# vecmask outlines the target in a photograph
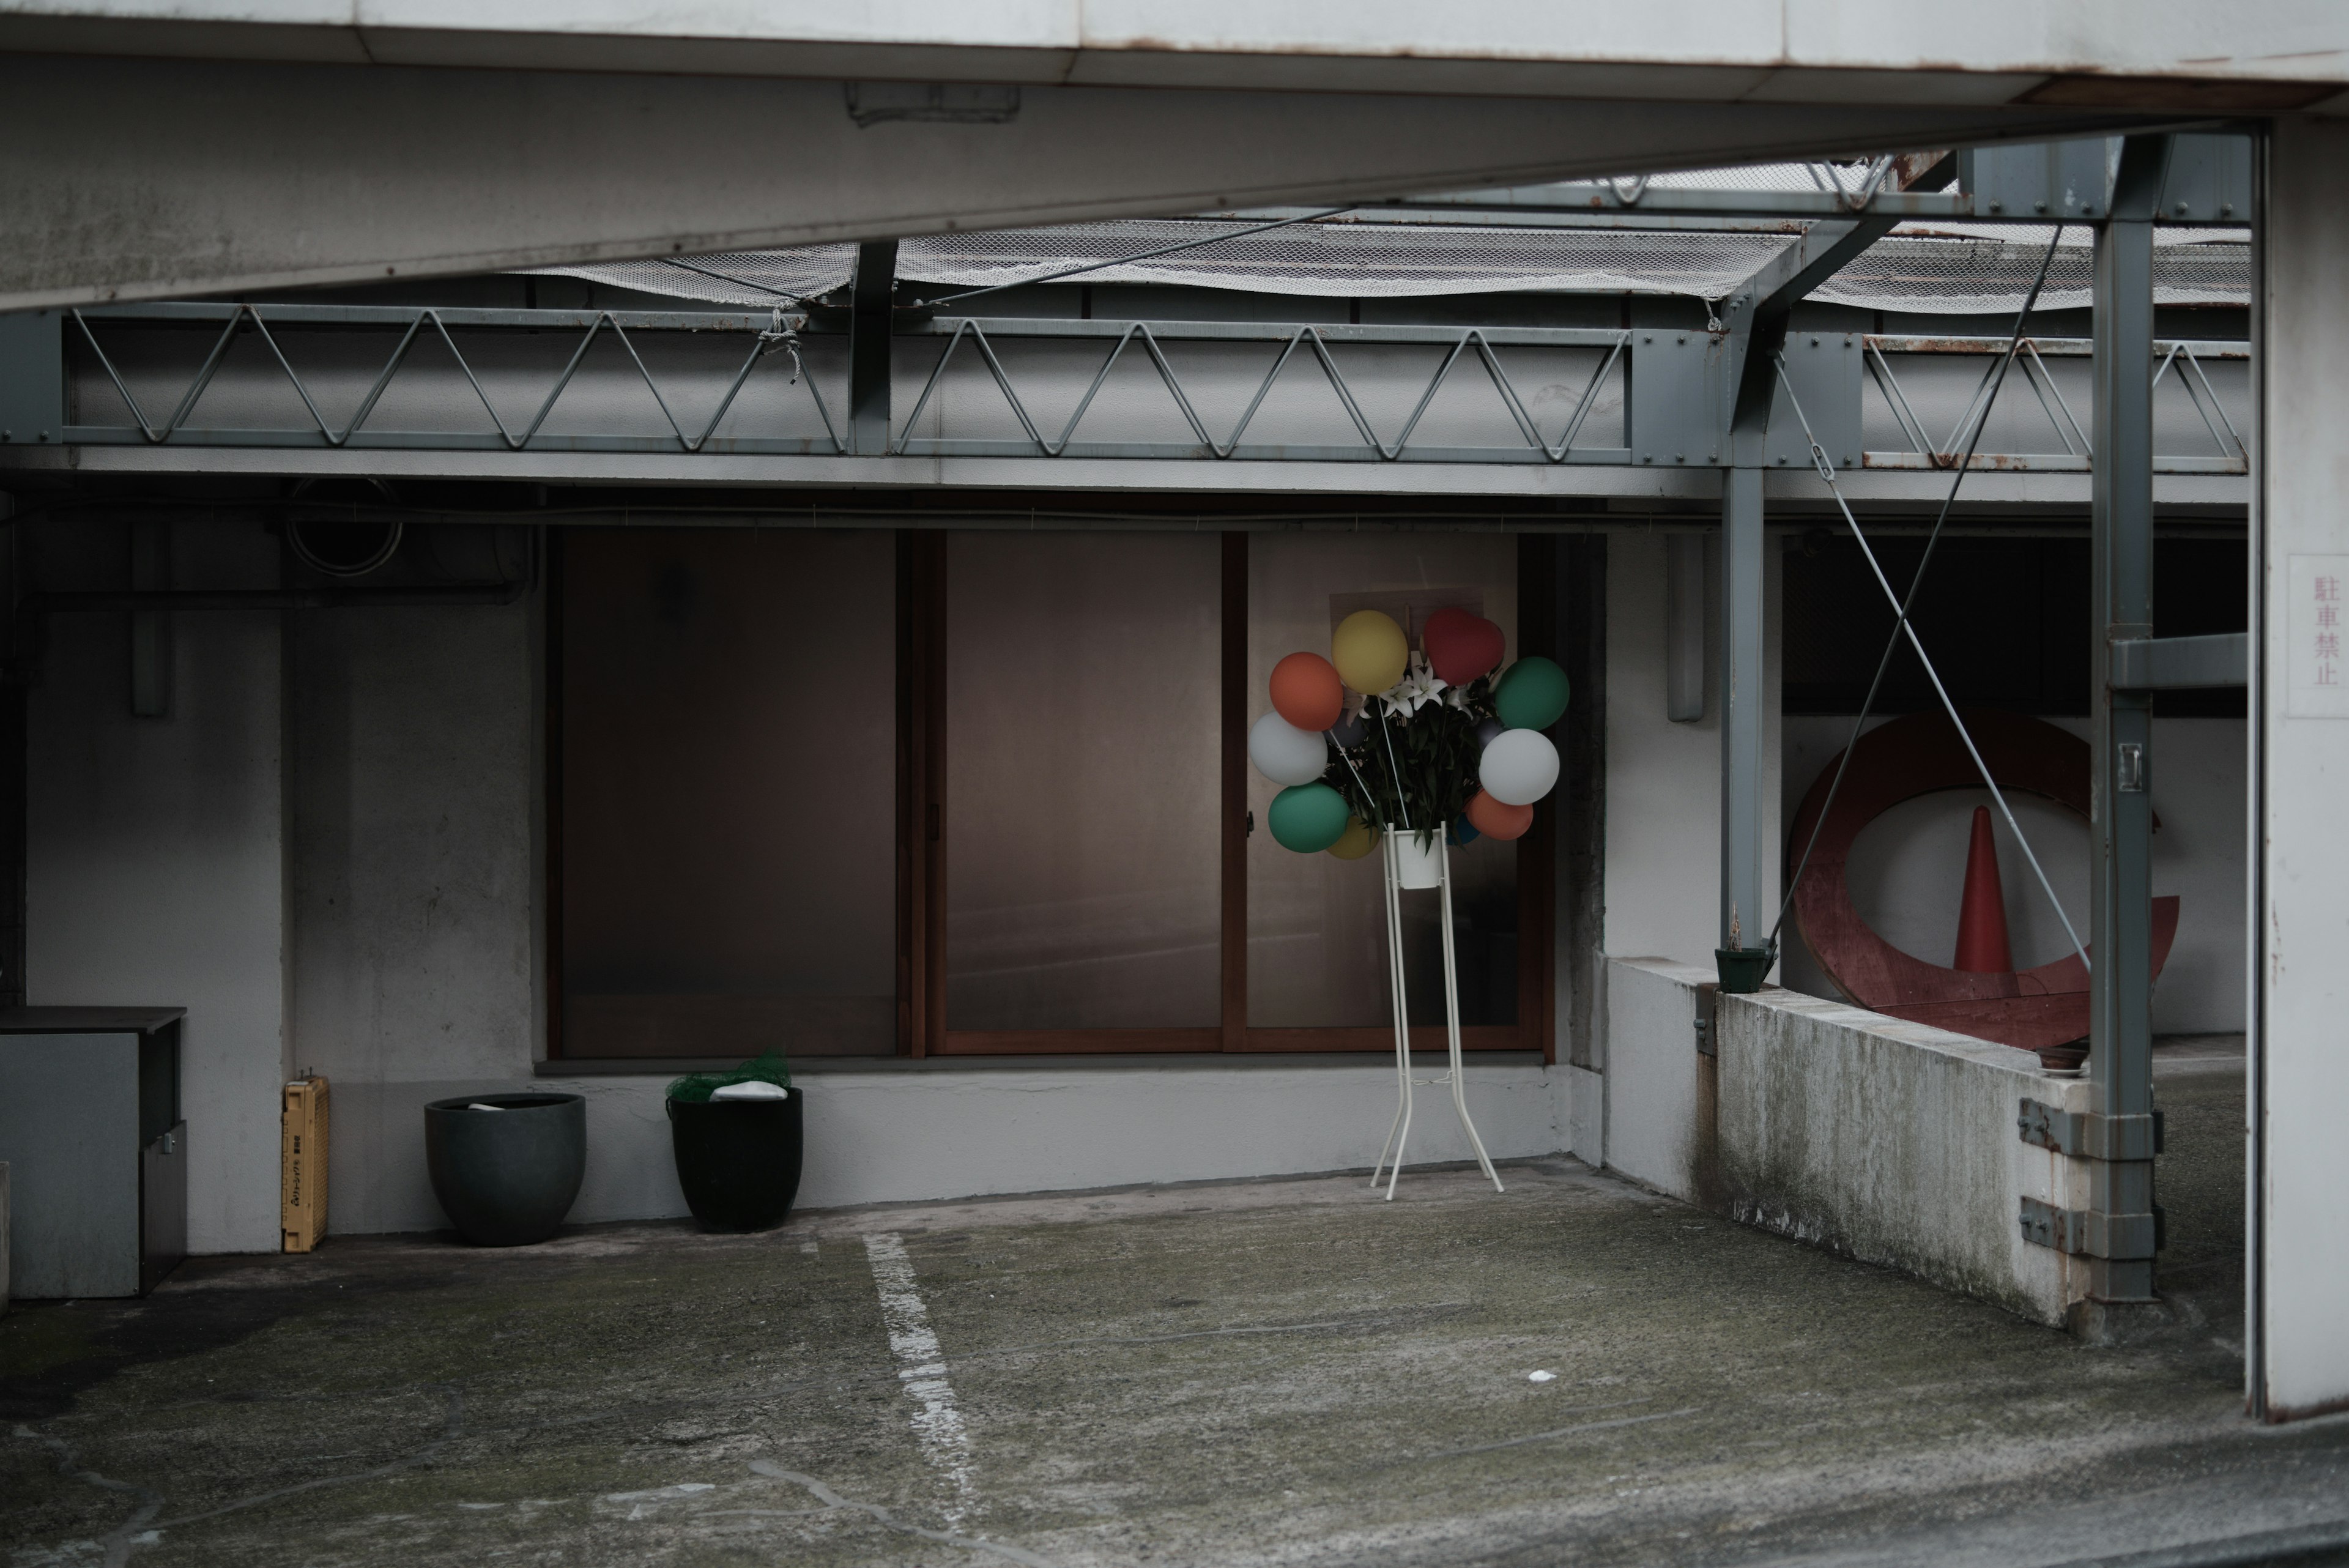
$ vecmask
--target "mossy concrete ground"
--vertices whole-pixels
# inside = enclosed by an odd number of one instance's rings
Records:
[[[2225,1260],[2240,1239],[2240,1075],[2165,1076],[2178,1327],[2138,1345],[2097,1349],[1916,1281],[1731,1223],[1563,1159],[1506,1166],[1504,1196],[1464,1172],[1408,1172],[1392,1206],[1350,1177],[811,1214],[764,1236],[709,1237],[676,1224],[593,1227],[529,1250],[474,1251],[443,1238],[336,1238],[312,1256],[192,1260],[148,1301],[22,1305],[0,1324],[0,1547],[14,1563],[585,1564],[1974,1563],[2030,1565],[2349,1517],[2349,1425],[2262,1430],[2243,1417],[2237,1289]],[[891,1272],[882,1234],[900,1237],[919,1305],[884,1304]]]

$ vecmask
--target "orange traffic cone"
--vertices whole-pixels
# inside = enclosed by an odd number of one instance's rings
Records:
[[[2013,971],[2013,966],[1991,817],[1987,808],[1978,806],[1973,814],[1953,967],[1964,972],[1994,973]]]

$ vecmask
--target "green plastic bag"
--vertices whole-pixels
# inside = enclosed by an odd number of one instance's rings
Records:
[[[687,1075],[673,1081],[667,1090],[667,1098],[687,1103],[708,1102],[716,1089],[730,1085],[747,1082],[767,1082],[788,1089],[792,1080],[786,1061],[779,1050],[771,1050],[727,1073]]]

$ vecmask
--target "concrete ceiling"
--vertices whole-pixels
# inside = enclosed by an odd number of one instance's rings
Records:
[[[2126,125],[2325,109],[2349,88],[2349,15],[2336,5],[1977,4],[1952,27],[1947,7],[1879,0],[1671,0],[1642,5],[1419,4],[1414,0],[908,0],[859,6],[741,0],[0,0],[0,179],[12,194],[10,234],[0,248],[0,308],[463,273],[517,266],[1409,192],[1797,156],[2085,134]]]

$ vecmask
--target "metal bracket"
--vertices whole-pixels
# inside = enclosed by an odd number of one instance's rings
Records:
[[[2111,1161],[2147,1160],[2154,1158],[2163,1150],[2163,1117],[2158,1110],[2147,1115],[2107,1116],[2091,1112],[2075,1113],[2028,1098],[2022,1101],[2016,1126],[2023,1142],[2075,1157]]]
[[[1717,1057],[1717,1033],[1719,991],[1718,982],[1702,982],[1696,989],[1694,1028],[1695,1049],[1700,1055]]]
[[[0,443],[25,445],[55,444],[63,440],[66,407],[62,325],[65,313],[52,309],[0,315]]]
[[[2249,665],[2248,633],[2238,632],[2179,638],[2116,639],[2111,643],[2110,684],[2117,690],[2172,690],[2240,687],[2247,684]]]
[[[1723,460],[1723,437],[1728,420],[1724,338],[1702,330],[1642,327],[1632,335],[1626,431],[1632,464],[1668,467],[1718,467]]]
[[[2113,179],[2113,139],[2101,137],[2041,143],[1987,147],[1960,153],[1961,183],[1973,196],[1977,212],[1983,216],[2014,218],[2027,215],[2075,221],[2102,219],[2109,213]]]
[[[2028,1196],[2020,1199],[2019,1222],[2025,1241],[2069,1254],[2115,1260],[2151,1258],[2166,1245],[2166,1216],[2158,1205],[2151,1212],[2111,1215],[2087,1210],[2060,1209]]]

